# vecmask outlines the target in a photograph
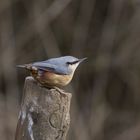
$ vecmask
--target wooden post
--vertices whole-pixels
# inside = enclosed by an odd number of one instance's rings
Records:
[[[23,95],[21,108],[16,132],[16,136],[15,140],[66,140],[66,136],[69,128],[70,120],[69,110],[70,110],[71,93],[65,93],[63,92],[61,93],[55,89],[48,89],[44,87],[42,87],[31,77],[27,77],[25,81],[24,91]]]

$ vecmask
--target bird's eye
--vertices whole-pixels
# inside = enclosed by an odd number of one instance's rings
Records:
[[[72,63],[71,62],[67,62],[68,65],[72,65]]]
[[[72,62],[67,62],[68,65],[72,65],[78,63],[80,61],[77,60]]]

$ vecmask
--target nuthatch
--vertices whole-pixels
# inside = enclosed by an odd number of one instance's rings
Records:
[[[45,61],[31,63],[29,64],[18,65],[18,67],[21,67],[26,69],[30,71],[30,73],[34,78],[35,79],[42,85],[48,87],[59,87],[64,86],[68,84],[69,84],[73,77],[75,71],[77,67],[82,61],[86,59],[87,58],[79,59],[72,56],[64,56],[62,57],[49,59]]]

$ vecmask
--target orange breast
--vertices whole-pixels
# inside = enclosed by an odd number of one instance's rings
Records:
[[[68,84],[71,80],[73,75],[61,75],[46,71],[44,72],[42,72],[38,73],[36,77],[34,78],[36,79],[42,84],[48,85],[51,86],[64,86]]]

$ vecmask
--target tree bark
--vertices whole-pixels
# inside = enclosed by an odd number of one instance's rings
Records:
[[[23,95],[21,108],[16,132],[16,136],[15,140],[66,140],[66,136],[69,128],[70,120],[69,110],[70,110],[71,93],[66,93],[63,91],[59,91],[55,89],[50,89],[43,87],[42,87],[31,77],[27,77],[25,81],[25,83]]]

